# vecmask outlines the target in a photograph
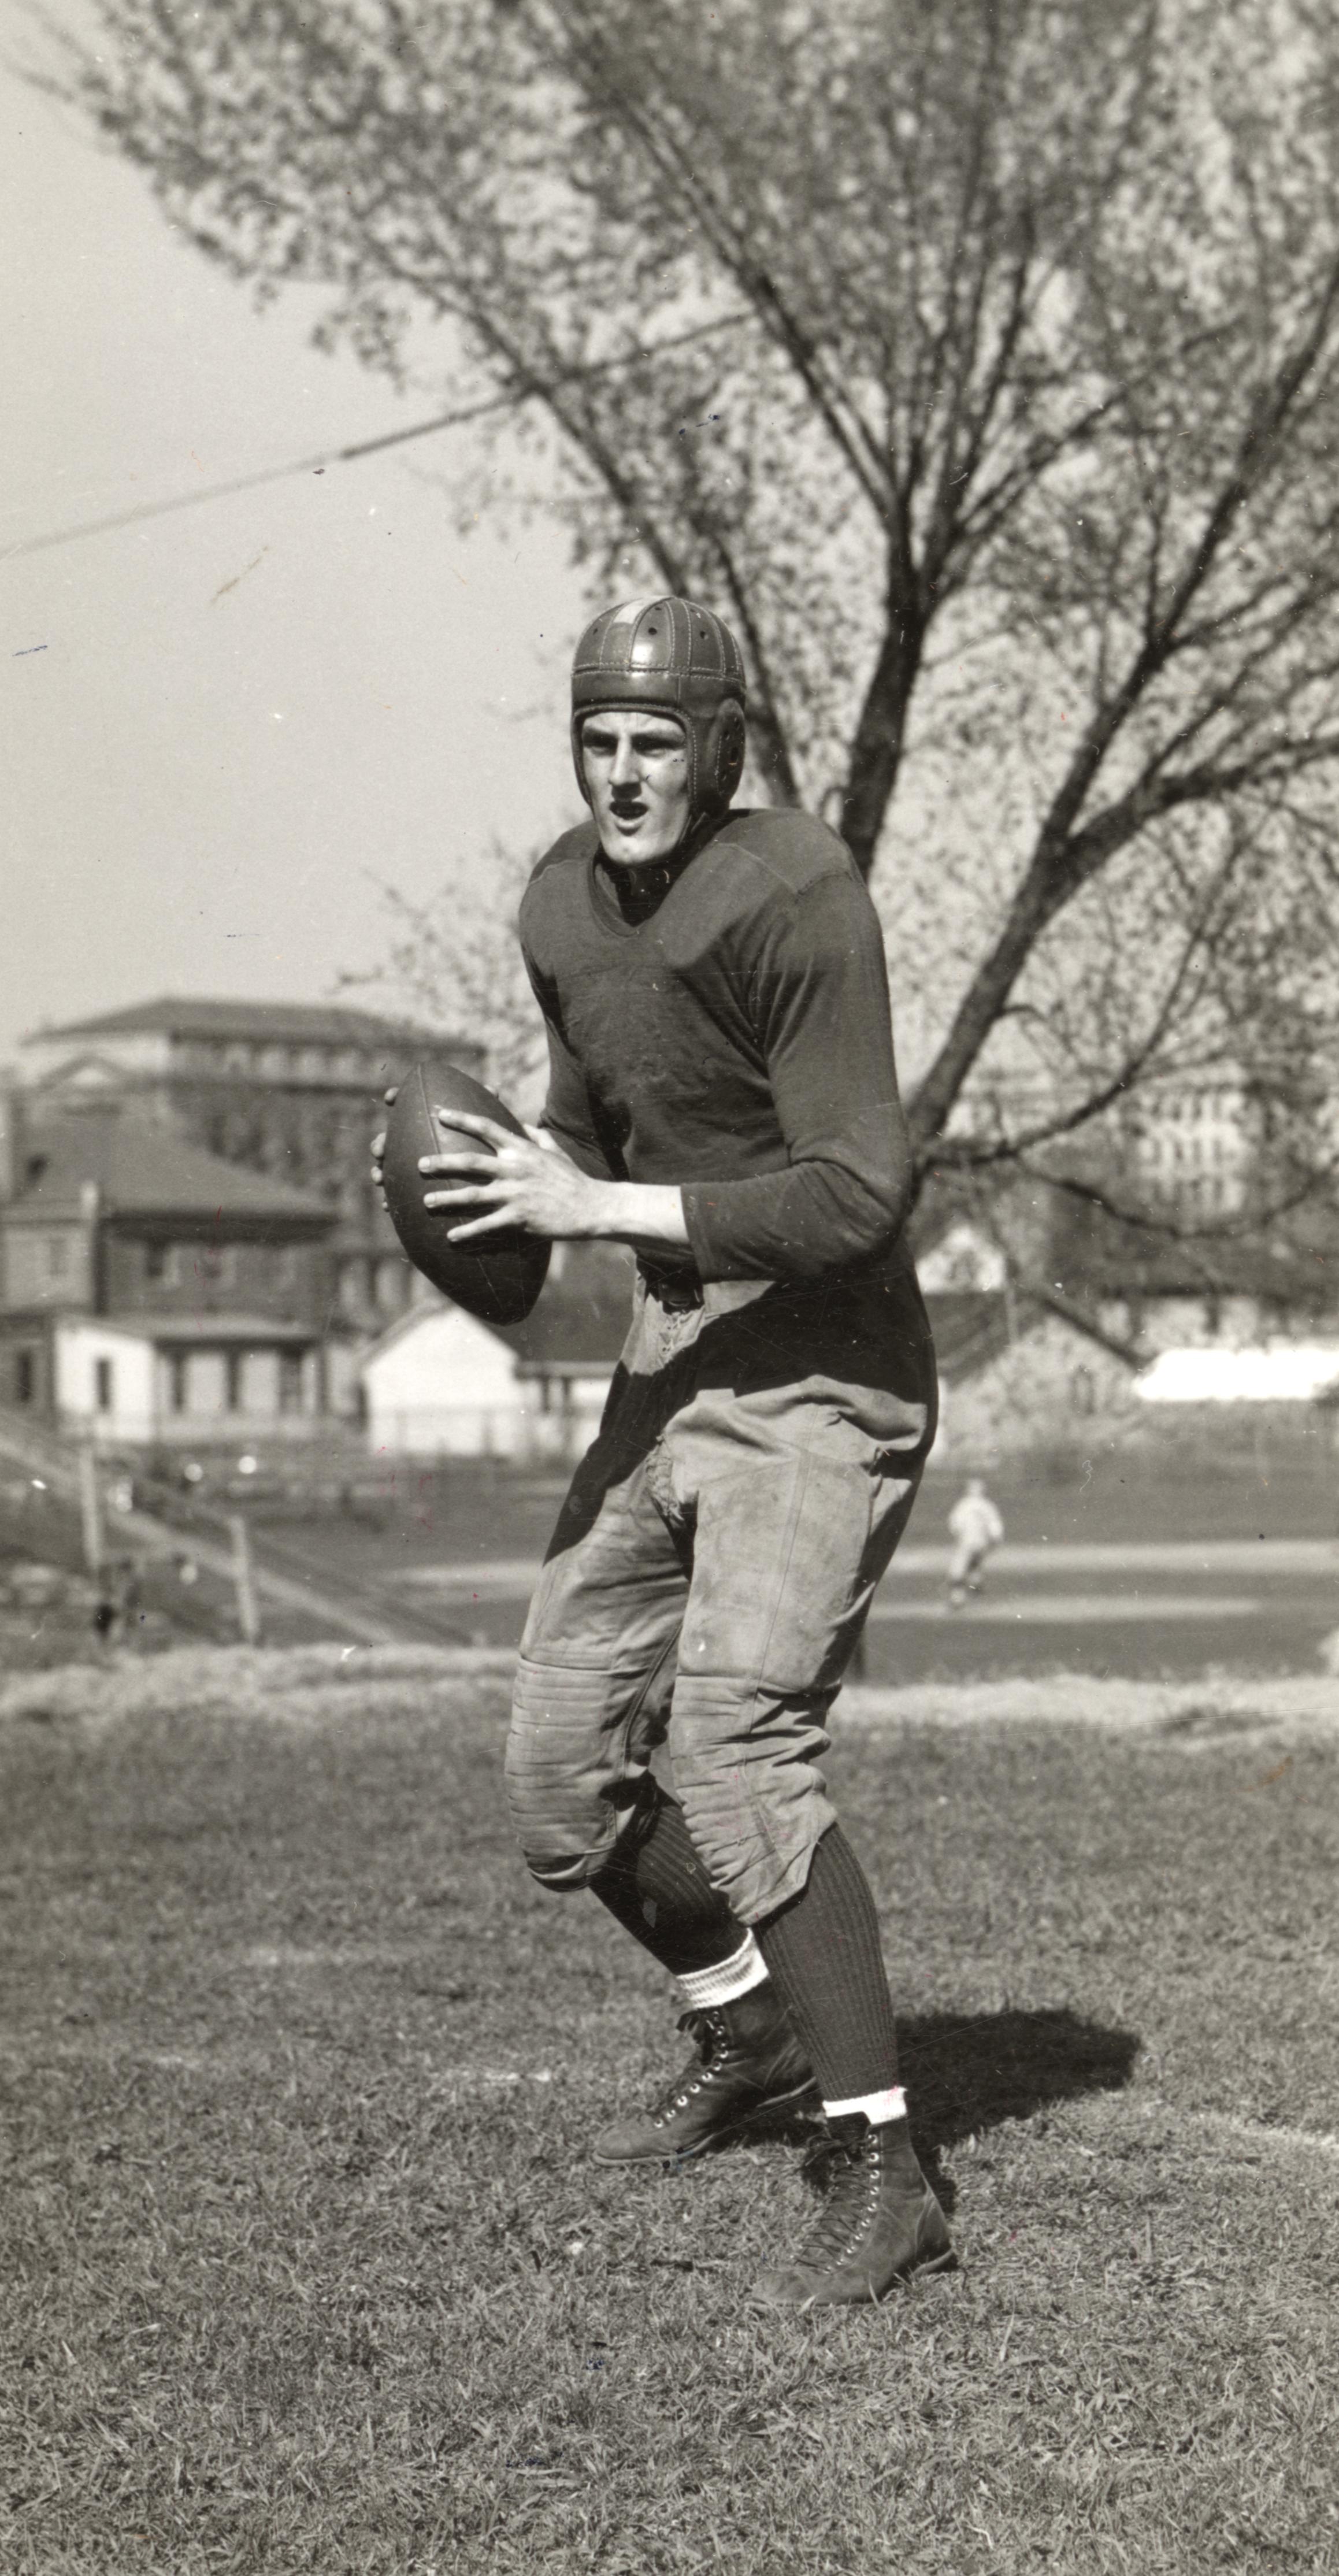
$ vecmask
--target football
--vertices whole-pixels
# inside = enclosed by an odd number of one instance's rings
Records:
[[[452,1243],[448,1228],[488,1212],[484,1209],[427,1209],[423,1203],[425,1191],[452,1185],[448,1176],[425,1176],[418,1168],[420,1157],[459,1147],[473,1153],[489,1153],[488,1143],[433,1117],[434,1107],[488,1117],[519,1135],[525,1131],[504,1102],[460,1069],[440,1067],[430,1078],[420,1063],[402,1081],[387,1126],[381,1177],[387,1208],[404,1251],[415,1267],[449,1298],[482,1321],[513,1325],[528,1316],[545,1281],[551,1249],[549,1240],[511,1227],[465,1243]]]

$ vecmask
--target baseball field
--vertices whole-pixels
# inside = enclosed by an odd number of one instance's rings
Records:
[[[774,2136],[668,2176],[595,2167],[584,2144],[607,2105],[633,2103],[676,2062],[669,1984],[591,1903],[539,1894],[509,1850],[499,1788],[507,1656],[331,1647],[280,1653],[190,1650],[0,1683],[7,2161],[0,2395],[0,2563],[15,2576],[464,2576],[700,2576],[974,2576],[986,2570],[1160,2576],[1339,2569],[1339,2077],[1335,2059],[1339,1684],[1318,1678],[1177,1683],[1062,1678],[848,1691],[833,1722],[840,1807],[880,1899],[918,2141],[950,2208],[963,2268],[864,2311],[794,2319],[749,2310],[749,2278],[800,2226],[812,2190],[801,2137]]]

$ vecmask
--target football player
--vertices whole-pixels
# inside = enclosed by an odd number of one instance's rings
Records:
[[[834,2147],[834,2179],[810,2231],[754,2285],[759,2303],[794,2309],[880,2299],[905,2274],[953,2262],[944,2216],[912,2150],[874,1900],[824,1784],[825,1720],[915,1495],[936,1425],[935,1354],[903,1231],[912,1165],[895,1074],[883,941],[869,894],[842,840],[800,811],[734,808],[745,752],[745,672],[734,636],[707,608],[664,596],[608,609],[582,635],[572,677],[572,751],[590,820],[563,835],[533,871],[520,914],[524,958],[547,1028],[552,1073],[541,1128],[523,1136],[452,1113],[490,1149],[427,1158],[425,1204],[450,1210],[457,1242],[515,1225],[555,1239],[615,1238],[637,1255],[633,1320],[596,1441],[573,1478],[523,1633],[507,1762],[510,1809],[530,1871],[555,1894],[590,1890],[679,1983],[694,2057],[643,2115],[611,2122],[593,2144],[605,2162],[680,2163],[817,2089]],[[674,1794],[651,1768],[665,1744]]]

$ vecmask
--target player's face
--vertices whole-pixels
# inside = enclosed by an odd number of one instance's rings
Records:
[[[669,857],[685,836],[689,819],[688,749],[683,729],[673,717],[630,710],[613,710],[587,715],[580,730],[583,767],[603,854],[612,863],[634,866]]]

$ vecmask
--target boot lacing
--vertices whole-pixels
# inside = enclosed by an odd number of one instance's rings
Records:
[[[839,2165],[825,2202],[796,2255],[795,2268],[825,2270],[849,2260],[867,2236],[877,2217],[881,2192],[883,2159],[878,2134],[872,2131],[858,2145],[825,2138],[815,2152],[808,2170]],[[857,2176],[863,2168],[864,2188],[858,2191]]]
[[[677,2112],[685,2108],[692,2097],[705,2090],[719,2075],[730,2052],[729,2032],[721,2013],[710,2009],[688,2011],[679,2017],[677,2027],[687,2032],[700,2053],[701,2071],[684,2087],[662,2098],[652,2115],[651,2124],[656,2130],[667,2124]]]

